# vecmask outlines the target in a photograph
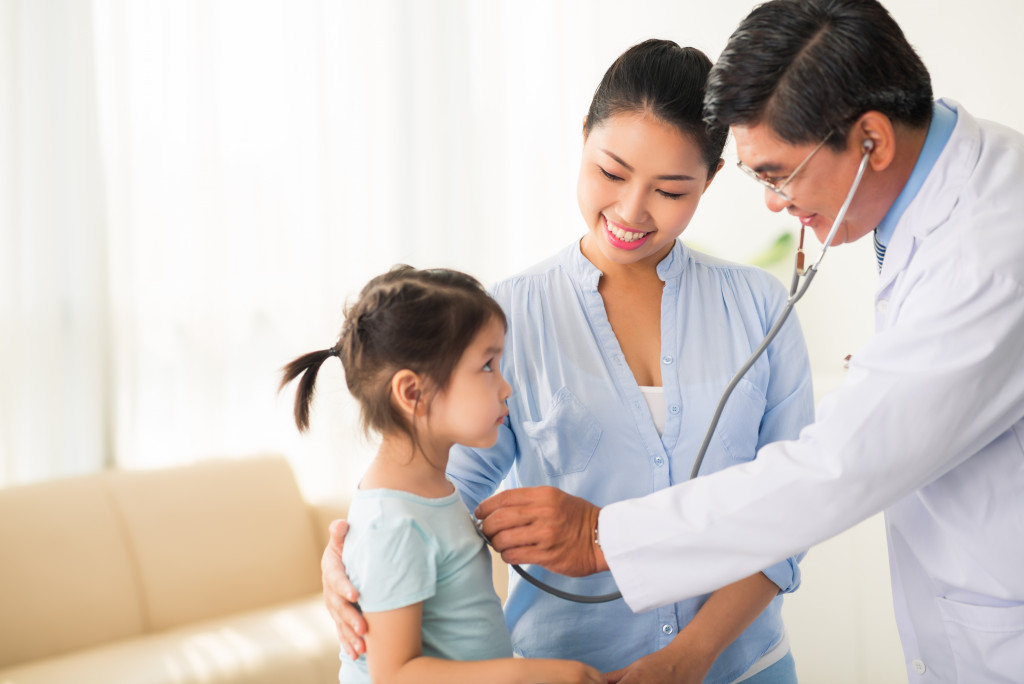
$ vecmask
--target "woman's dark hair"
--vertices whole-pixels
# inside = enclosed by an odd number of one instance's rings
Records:
[[[773,0],[755,8],[738,26],[710,74],[704,108],[708,121],[724,126],[765,124],[784,141],[793,144],[817,143],[830,135],[828,145],[836,150],[844,148],[850,126],[866,111],[878,111],[892,119],[919,128],[929,124],[933,98],[929,73],[893,18],[883,6],[874,0]]]
[[[333,356],[340,356],[348,388],[360,404],[362,429],[384,433],[400,429],[416,441],[412,428],[391,405],[390,380],[399,370],[408,369],[422,376],[432,388],[442,392],[447,387],[456,364],[479,331],[492,319],[497,319],[507,328],[506,318],[501,308],[476,279],[464,273],[447,269],[419,270],[407,265],[396,265],[391,270],[370,280],[346,310],[344,323],[338,340],[333,348],[301,355],[284,367],[279,391],[292,380],[301,376],[295,399],[294,417],[300,431],[307,429],[317,373],[325,360]]]
[[[649,39],[630,48],[617,58],[605,73],[594,94],[584,126],[585,135],[611,117],[621,113],[649,113],[661,120],[674,126],[699,144],[711,178],[717,169],[728,134],[728,127],[706,124],[702,109],[707,78],[712,65],[710,59],[701,51],[691,47],[683,48],[669,40]]]

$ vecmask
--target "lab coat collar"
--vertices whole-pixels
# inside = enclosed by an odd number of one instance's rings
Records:
[[[980,157],[980,128],[977,121],[955,101],[943,99],[938,103],[948,106],[957,113],[957,122],[952,134],[914,199],[906,209],[896,227],[887,249],[880,278],[880,292],[884,291],[908,265],[918,243],[946,221],[952,212]]]

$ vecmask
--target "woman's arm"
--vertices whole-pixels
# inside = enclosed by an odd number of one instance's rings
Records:
[[[483,681],[492,684],[606,684],[606,678],[590,667],[576,661],[545,659],[508,658],[476,661],[452,661],[422,656],[422,602],[394,610],[365,614],[370,629],[365,638],[369,649],[368,664],[372,681],[376,684],[478,684]]]
[[[761,613],[778,594],[778,586],[761,572],[716,590],[688,624],[682,628],[672,643],[660,650],[637,660],[631,666],[608,674],[608,681],[613,684],[646,684],[702,682],[717,658]]]

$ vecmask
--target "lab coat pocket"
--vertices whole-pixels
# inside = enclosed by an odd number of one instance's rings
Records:
[[[764,394],[757,386],[742,378],[728,400],[716,432],[732,462],[745,462],[754,459],[757,447],[761,422],[764,415],[766,398]]]
[[[546,475],[552,477],[583,471],[587,467],[601,437],[602,430],[586,408],[564,385],[557,391],[545,416],[539,421],[523,421],[523,429],[540,458]]]
[[[1024,604],[1008,606],[984,606],[967,604],[940,597],[936,599],[952,651],[958,674],[958,681],[967,682],[977,681],[1014,683],[1019,682],[1024,669]]]

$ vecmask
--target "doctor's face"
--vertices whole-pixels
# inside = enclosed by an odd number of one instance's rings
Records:
[[[732,131],[739,159],[763,178],[784,186],[784,192],[791,199],[787,200],[768,188],[763,191],[766,206],[775,213],[785,210],[806,227],[812,229],[820,242],[824,242],[853,182],[861,156],[859,149],[848,149],[838,152],[825,145],[816,151],[818,142],[802,145],[793,145],[780,140],[766,124],[754,126],[733,126]],[[865,192],[863,182],[842,224],[837,231],[833,244],[851,243],[874,230],[874,223],[860,220],[859,200]],[[799,166],[799,173],[787,180]]]

